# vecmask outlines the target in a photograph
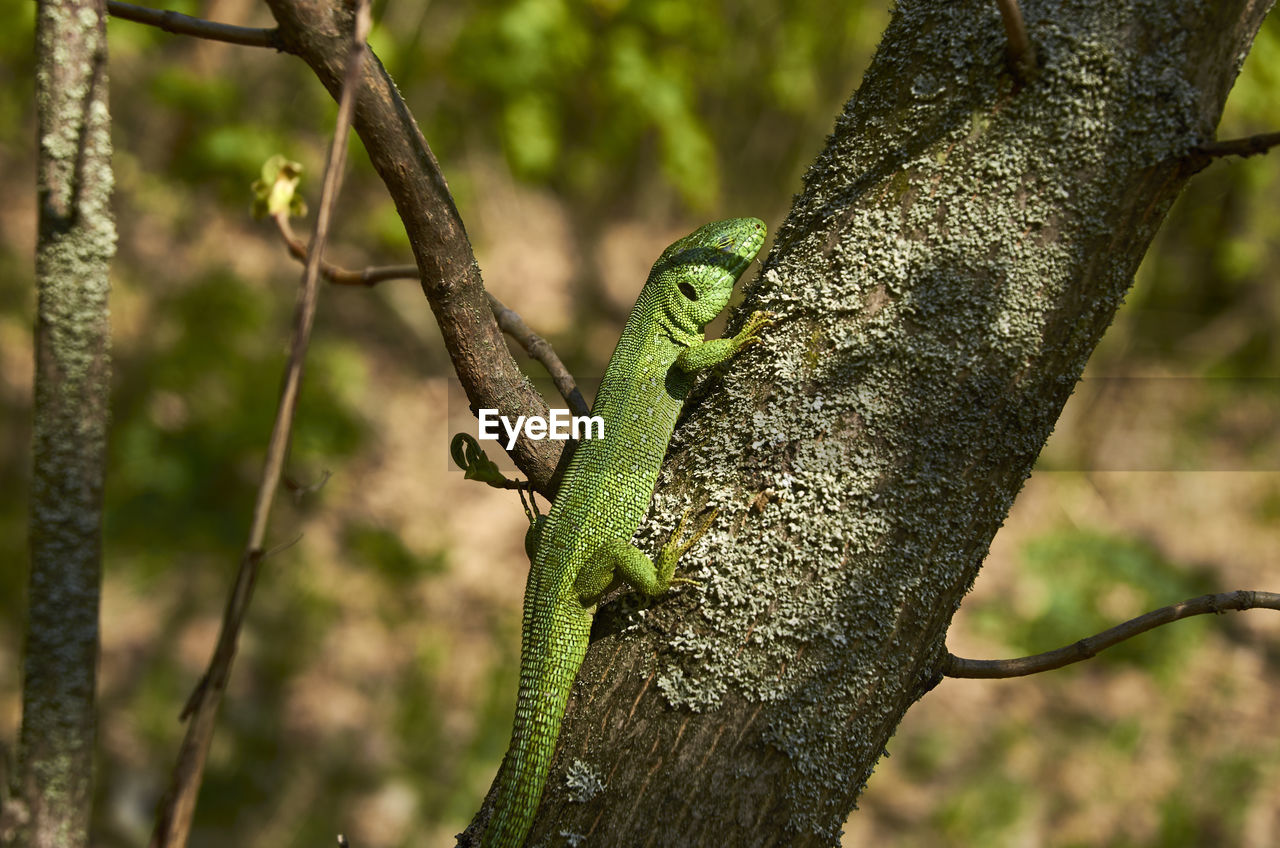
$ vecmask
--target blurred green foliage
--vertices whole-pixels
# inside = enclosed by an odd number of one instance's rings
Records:
[[[597,209],[624,209],[639,199],[653,200],[664,182],[698,213],[733,200],[777,203],[810,157],[831,125],[835,106],[847,97],[884,21],[883,3],[848,3],[833,17],[827,4],[805,0],[782,7],[764,2],[691,4],[680,0],[516,0],[510,3],[487,0],[440,12],[388,8],[379,33],[391,42],[390,30],[421,30],[423,42],[403,44],[383,56],[395,76],[428,71],[431,106],[418,111],[438,152],[447,157],[478,141],[482,149],[497,142],[515,174],[552,186],[589,217]],[[440,14],[434,28],[407,19],[415,14]]]
[[[157,541],[157,528],[181,528],[181,534],[170,542],[181,550],[219,551],[232,556],[244,533],[251,500],[245,498],[256,483],[274,411],[285,357],[279,329],[287,324],[288,304],[217,270],[206,277],[170,292],[152,293],[153,320],[148,333],[115,357],[119,379],[112,406],[114,419],[108,475],[112,504],[107,513],[109,550],[143,569],[161,572],[172,567],[175,549]],[[351,455],[361,444],[363,424],[349,394],[363,363],[344,341],[320,338],[311,353],[312,366],[303,390],[292,452],[296,464],[335,462]]]
[[[1259,738],[1234,724],[1230,669],[1207,666],[1202,655],[1207,642],[1224,639],[1224,620],[1198,617],[1150,632],[1109,649],[1089,661],[1033,678],[943,685],[984,687],[982,720],[931,721],[899,732],[889,745],[890,763],[920,796],[937,800],[926,805],[927,827],[906,826],[899,844],[908,846],[1040,844],[1058,846],[1188,846],[1244,844],[1247,820],[1274,808],[1274,761],[1280,740]],[[1167,603],[1223,588],[1206,569],[1170,560],[1150,543],[1136,537],[1107,535],[1066,525],[1033,537],[1023,546],[1012,589],[968,602],[962,615],[968,628],[999,648],[998,656],[1020,656],[1060,647]],[[893,799],[881,800],[874,780],[865,804],[888,807],[893,822]]]
[[[102,757],[97,845],[139,845],[182,728],[174,719],[194,680],[178,644],[194,622],[215,623],[246,528],[283,364],[294,282],[262,258],[280,250],[267,230],[248,230],[249,184],[269,156],[282,152],[317,176],[335,107],[309,72],[290,56],[183,39],[126,22],[110,23],[120,243],[113,303],[117,333],[105,531],[109,576],[155,599],[149,634],[118,659],[102,692],[107,744],[134,738],[139,748]],[[690,3],[673,0],[485,0],[468,4],[376,3],[372,44],[396,80],[448,175],[467,222],[478,205],[476,171],[500,161],[523,182],[551,193],[571,217],[576,244],[590,244],[609,221],[747,211],[777,221],[863,68],[887,17],[886,2]],[[513,620],[481,618],[474,630],[500,651],[482,672],[474,726],[445,727],[453,700],[449,642],[413,640],[399,661],[400,676],[363,682],[357,692],[387,735],[359,725],[321,740],[290,735],[289,699],[314,674],[351,602],[305,541],[271,559],[211,758],[192,845],[326,844],[354,800],[397,780],[413,791],[412,833],[465,822],[506,745],[518,640]],[[1280,156],[1216,165],[1190,185],[1162,231],[1122,316],[1095,359],[1102,365],[1157,365],[1215,377],[1272,376],[1280,365],[1280,290],[1273,270],[1280,267]],[[1023,578],[1036,602],[1029,609],[983,608],[977,616],[988,634],[1025,653],[1056,647],[1147,608],[1218,587],[1141,540],[1054,529],[1027,548]],[[346,291],[322,303],[289,467],[303,486],[372,454],[370,374],[392,367],[417,380],[438,372],[444,356],[385,300]],[[968,764],[968,772],[933,813],[939,844],[1004,844],[1031,812],[1032,800],[999,766],[1031,734],[1024,720],[1008,719],[978,759],[965,762],[961,742],[942,731],[893,745],[921,782]],[[11,496],[0,500],[0,560],[24,563],[30,396],[12,387],[28,380],[32,285],[30,225],[0,231],[0,422],[0,469]],[[363,601],[386,633],[421,633],[426,587],[455,567],[447,549],[407,543],[399,530],[357,514],[330,514],[348,573],[376,582]],[[13,209],[3,222],[30,221],[33,165],[31,0],[0,0],[0,180]],[[1194,766],[1161,811],[1161,845],[1230,843],[1246,795],[1256,787],[1265,751],[1223,755]],[[1280,127],[1280,21],[1274,14],[1264,27],[1223,119],[1222,138]],[[357,144],[344,194],[339,237],[384,257],[405,251],[403,228]],[[1166,691],[1180,692],[1167,670],[1196,650],[1205,626],[1188,623],[1102,655],[1101,668],[1156,667]],[[1059,717],[1080,739],[1037,739],[1050,754],[1085,739],[1126,758],[1141,741],[1136,723],[1103,727],[1076,713]],[[13,658],[20,643],[24,568],[0,569],[0,651]],[[330,497],[324,488],[280,506],[275,539],[283,541]],[[230,5],[250,16],[236,24],[271,25],[262,6]],[[202,15],[207,4],[175,0],[167,8]],[[1280,486],[1258,513],[1280,517]]]
[[[353,560],[365,564],[387,579],[407,587],[424,575],[440,572],[446,568],[446,558],[440,552],[424,558],[410,550],[393,530],[359,522],[351,522],[344,528],[344,550],[348,551]]]

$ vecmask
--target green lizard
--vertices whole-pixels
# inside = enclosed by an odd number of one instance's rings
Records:
[[[714,513],[682,543],[683,519],[654,562],[629,543],[648,505],[678,415],[696,373],[723,362],[758,339],[757,332],[770,320],[768,314],[756,311],[736,337],[705,341],[702,330],[727,306],[733,286],[758,253],[765,239],[766,227],[758,218],[739,218],[708,224],[668,247],[655,264],[628,319],[591,410],[604,419],[604,437],[580,441],[548,516],[531,527],[536,543],[524,599],[520,683],[511,742],[500,771],[495,806],[482,842],[488,848],[515,848],[523,844],[541,798],[569,694],[585,654],[595,603],[621,580],[649,596],[660,596],[670,587],[678,559],[706,532]]]

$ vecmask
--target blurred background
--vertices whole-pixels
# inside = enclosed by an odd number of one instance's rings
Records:
[[[450,844],[482,798],[507,742],[515,688],[525,522],[517,500],[447,470],[449,362],[417,284],[391,281],[373,290],[324,290],[288,474],[308,494],[281,498],[270,537],[284,548],[264,567],[207,770],[193,846],[327,845],[342,831],[359,847]],[[119,253],[113,268],[114,393],[107,499],[96,846],[142,845],[182,734],[176,715],[207,661],[244,536],[275,403],[298,272],[268,224],[251,219],[249,185],[268,156],[280,152],[308,168],[302,190],[312,202],[335,107],[299,61],[272,52],[179,38],[124,21],[110,23]],[[757,214],[775,228],[878,41],[887,2],[817,3],[537,0],[443,4],[376,2],[372,44],[402,90],[447,174],[491,290],[551,341],[576,375],[599,375],[652,259],[672,239],[711,217]],[[1280,586],[1280,154],[1216,164],[1194,180],[1174,210],[955,622],[948,643],[966,657],[1014,656],[1057,647],[1151,608],[1209,591]],[[944,681],[907,716],[847,828],[846,845],[1280,845],[1280,616],[1260,611],[1179,622],[1071,669],[1019,681]],[[18,724],[31,399],[34,217],[31,1],[0,3],[0,313],[0,620],[0,753],[13,757]],[[350,267],[411,261],[402,227],[356,142],[329,258]],[[1280,129],[1280,18],[1272,14],[1245,66],[1219,131],[1222,138]],[[264,7],[248,0],[173,1],[169,8],[226,22],[270,26]]]

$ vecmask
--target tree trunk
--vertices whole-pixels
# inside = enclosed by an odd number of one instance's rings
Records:
[[[95,733],[94,700],[98,639],[102,496],[109,389],[108,267],[114,252],[115,232],[109,205],[112,182],[106,62],[105,8],[101,0],[43,0],[38,7],[36,38],[39,127],[36,357],[33,462],[30,526],[31,558],[24,668],[23,713],[15,794],[24,824],[18,828],[17,845],[44,848],[88,845]]]
[[[939,681],[947,626],[1169,206],[1192,171],[1188,149],[1211,138],[1229,89],[1269,2],[1160,0],[1026,2],[1023,9],[1041,66],[1028,84],[1017,84],[1006,69],[1006,35],[995,3],[986,0],[900,2],[861,88],[847,105],[738,315],[763,307],[778,315],[765,341],[694,397],[668,457],[652,519],[639,535],[654,550],[692,503],[721,507],[714,528],[685,560],[703,587],[679,592],[643,615],[600,613],[594,643],[578,681],[530,845],[563,843],[563,834],[587,834],[590,845],[831,845],[905,710]]]

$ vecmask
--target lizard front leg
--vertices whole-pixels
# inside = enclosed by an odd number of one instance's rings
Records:
[[[753,344],[761,342],[758,332],[766,326],[772,323],[773,314],[763,311],[756,311],[749,318],[739,333],[733,337],[703,341],[682,350],[676,361],[676,365],[687,373],[692,374],[727,361],[743,349]]]

